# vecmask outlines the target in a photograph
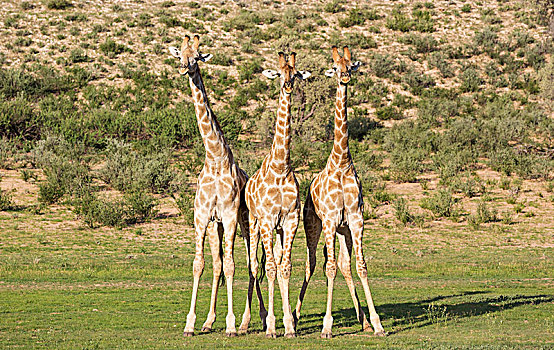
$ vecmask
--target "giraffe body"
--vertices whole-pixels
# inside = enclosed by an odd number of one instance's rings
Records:
[[[281,76],[279,107],[277,114],[275,134],[271,151],[265,158],[259,170],[251,177],[246,186],[246,201],[249,211],[251,264],[252,274],[257,276],[258,266],[256,255],[260,236],[267,261],[265,267],[268,280],[268,293],[269,297],[266,336],[275,337],[274,293],[275,279],[277,278],[281,292],[283,311],[283,320],[286,337],[294,337],[295,333],[291,308],[289,302],[289,283],[291,271],[291,256],[292,244],[298,227],[300,215],[299,187],[290,162],[291,120],[291,94],[295,77],[306,78],[311,74],[307,72],[300,72],[295,69],[295,53],[291,54],[288,61],[283,53],[279,53],[279,71],[264,71],[264,75],[272,79]],[[273,230],[277,232],[275,246],[273,239]]]
[[[195,35],[193,44],[189,45],[190,38],[186,37],[180,51],[174,47],[170,48],[171,53],[181,60],[180,74],[188,74],[198,125],[206,151],[204,166],[199,174],[194,204],[194,217],[196,250],[193,265],[193,289],[190,308],[184,332],[185,337],[193,335],[196,318],[196,303],[199,283],[204,267],[204,243],[207,234],[213,261],[213,277],[210,310],[201,331],[210,331],[216,316],[215,312],[219,283],[222,269],[226,280],[228,303],[228,313],[226,319],[226,335],[231,336],[237,335],[233,310],[233,282],[235,266],[233,256],[234,242],[237,224],[240,225],[247,252],[247,264],[249,264],[249,250],[248,211],[245,200],[244,191],[248,176],[236,163],[231,150],[211,109],[200,73],[197,61],[207,61],[211,56],[198,53],[199,37]],[[254,285],[256,286],[258,298],[260,302],[260,316],[265,320],[265,311],[258,281],[250,273],[249,286],[244,316],[250,318],[250,308]]]
[[[357,296],[351,272],[351,257],[353,249],[356,257],[356,269],[362,283],[368,304],[370,319],[376,335],[386,335],[374,307],[367,278],[367,269],[362,249],[363,227],[363,200],[361,184],[357,176],[348,145],[347,110],[347,86],[352,71],[358,68],[359,62],[352,64],[349,50],[345,46],[344,57],[340,57],[337,48],[333,46],[333,58],[336,67],[325,74],[329,76],[336,76],[338,81],[335,110],[335,124],[333,149],[325,167],[314,179],[310,185],[303,213],[307,244],[306,276],[300,294],[293,317],[297,323],[302,304],[309,281],[315,269],[316,261],[316,248],[322,232],[325,240],[324,254],[326,259],[325,268],[328,290],[326,314],[323,321],[322,337],[330,339],[333,320],[331,313],[334,280],[336,276],[337,266],[345,277],[358,318],[364,330],[370,328]],[[335,256],[335,243],[338,237],[340,249],[337,262]]]

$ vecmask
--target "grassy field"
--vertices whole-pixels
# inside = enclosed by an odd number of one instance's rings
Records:
[[[0,11],[0,348],[197,348],[216,347],[253,348],[438,348],[545,349],[554,347],[554,23],[552,0],[490,1],[463,0],[432,1],[191,1],[5,0]],[[241,167],[251,176],[269,150],[273,136],[278,87],[260,74],[264,68],[275,68],[278,50],[297,52],[297,68],[312,71],[312,78],[295,84],[292,112],[292,162],[299,180],[303,199],[310,180],[325,164],[332,143],[335,84],[322,73],[331,67],[330,45],[349,46],[355,59],[364,62],[349,85],[348,114],[351,152],[364,189],[365,249],[373,297],[388,337],[377,338],[360,331],[346,285],[340,275],[335,283],[333,340],[320,340],[326,295],[320,243],[318,267],[309,287],[296,339],[266,339],[255,316],[248,336],[224,338],[226,290],[221,288],[215,332],[184,339],[182,333],[190,301],[193,252],[192,199],[204,156],[187,80],[177,74],[177,60],[169,56],[168,46],[179,46],[184,35],[201,35],[201,51],[215,56],[200,67],[212,106]],[[235,317],[241,318],[247,283],[243,242],[236,241]],[[296,300],[303,277],[305,253],[304,231],[300,228],[293,247],[292,305]],[[196,325],[198,330],[208,312],[212,261],[206,248],[206,267],[201,284]],[[276,297],[278,335],[282,335],[280,297]]]
[[[463,226],[435,224],[425,228],[385,227],[375,223],[366,224],[365,250],[374,300],[389,337],[377,338],[360,330],[343,277],[337,279],[334,301],[334,338],[328,341],[319,339],[325,307],[326,292],[320,245],[319,265],[308,292],[296,339],[266,340],[259,320],[254,317],[250,335],[229,339],[224,336],[225,290],[221,288],[215,332],[184,339],[182,333],[190,299],[192,253],[192,229],[187,229],[181,217],[158,218],[149,223],[123,229],[91,229],[76,220],[69,210],[60,207],[40,216],[23,211],[9,211],[0,213],[2,232],[0,263],[0,339],[3,348],[163,348],[220,346],[241,348],[274,347],[336,348],[373,347],[402,348],[551,348],[554,344],[554,293],[552,245],[552,228],[506,227],[499,223],[478,231],[470,230]],[[302,281],[305,250],[303,230],[297,234],[293,252],[293,276],[291,280],[291,299],[296,299]],[[236,248],[237,268],[235,314],[240,320],[247,283],[243,244],[239,240]],[[209,304],[211,272],[209,255],[199,294],[197,327],[202,324]],[[282,317],[277,297],[277,318]],[[283,333],[282,325],[278,320],[278,335]]]

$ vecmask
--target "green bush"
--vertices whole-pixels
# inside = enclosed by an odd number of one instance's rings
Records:
[[[376,129],[382,128],[382,125],[378,122],[364,115],[356,115],[349,117],[348,124],[348,130],[350,139],[361,140],[369,133]]]
[[[14,204],[12,198],[10,194],[0,189],[0,211],[11,210],[14,206]],[[0,183],[2,180],[2,178],[0,174]]]
[[[228,55],[220,52],[219,51],[213,53],[213,57],[210,62],[211,64],[227,66],[230,66],[233,62],[232,58]]]
[[[433,195],[424,198],[421,203],[421,207],[429,210],[438,217],[451,217],[457,215],[455,208],[457,201],[452,195],[449,191],[442,189],[433,193]]]
[[[36,139],[40,133],[40,119],[32,106],[30,101],[23,97],[19,97],[13,100],[0,100],[0,137],[30,139]]]
[[[392,11],[386,22],[386,27],[392,30],[407,32],[414,30],[421,32],[434,32],[434,20],[432,17],[430,12],[426,10],[416,9],[412,10],[412,18],[408,17],[400,8],[396,7]]]
[[[439,45],[436,39],[435,39],[430,35],[420,35],[411,33],[401,38],[403,42],[407,44],[414,45],[417,53],[429,53],[437,50]]]
[[[122,199],[109,200],[99,197],[96,193],[90,191],[85,191],[74,201],[75,211],[88,226],[92,228],[96,227],[98,224],[108,226],[121,228],[125,226],[147,221],[157,213],[154,209],[157,203],[156,199],[152,195],[139,191],[133,192],[127,195]]]
[[[131,144],[116,140],[110,140],[106,150],[106,161],[104,166],[99,172],[100,177],[108,184],[121,191],[126,191],[147,190],[156,193],[164,193],[168,191],[175,176],[170,167],[169,158],[170,154],[167,152],[151,152],[143,154],[135,150]]]
[[[73,4],[68,0],[45,0],[45,4],[48,9],[59,10],[64,10],[73,6]]]
[[[428,60],[429,66],[438,68],[443,78],[450,78],[454,77],[454,70],[452,62],[447,61],[445,55],[441,52],[434,52],[429,56]]]
[[[349,27],[358,25],[359,26],[364,24],[367,18],[367,13],[365,10],[356,8],[352,8],[348,13],[346,17],[339,19],[338,23],[340,28],[341,27]]]
[[[234,29],[238,31],[243,31],[254,28],[256,25],[261,23],[261,19],[256,12],[247,11],[242,9],[238,15],[223,23],[223,30],[228,31]]]
[[[436,83],[432,76],[413,70],[402,76],[402,81],[410,87],[410,91],[415,95],[421,95],[423,92],[423,90],[434,86],[436,85]]]
[[[461,79],[462,81],[460,88],[460,92],[473,92],[478,91],[483,83],[484,82],[479,73],[475,68],[469,67],[463,71]]]
[[[46,178],[43,182],[39,183],[39,202],[49,204],[56,203],[66,195],[71,197],[79,194],[82,190],[90,185],[92,178],[90,171],[89,160],[84,155],[84,148],[78,144],[71,144],[59,137],[50,136],[38,142],[36,147],[32,150],[30,158],[31,162],[42,169]]]
[[[395,200],[393,204],[395,212],[395,216],[397,220],[401,222],[404,226],[415,221],[415,216],[409,211],[409,207],[405,198],[404,197],[400,197]]]
[[[378,108],[376,111],[376,117],[381,120],[399,120],[403,118],[403,113],[400,111],[395,107],[391,105],[392,106],[381,107],[383,108]]]
[[[476,196],[485,194],[486,188],[484,184],[478,176],[456,176],[450,181],[449,186],[450,191],[461,193],[463,193],[466,197],[471,198]]]
[[[333,0],[329,2],[324,6],[324,11],[330,13],[335,13],[342,12],[344,9],[342,5],[345,2],[341,0]]]
[[[468,217],[468,222],[472,227],[476,228],[483,223],[494,222],[498,221],[498,213],[496,209],[490,209],[485,201],[480,201],[477,208],[476,212],[472,214]]]
[[[383,55],[379,54],[374,54],[371,61],[370,66],[373,71],[374,71],[375,75],[381,78],[389,78],[392,76],[392,72],[396,69],[397,65],[393,56],[386,54]]]
[[[173,198],[178,208],[181,215],[184,219],[186,224],[190,226],[194,225],[194,196],[195,195],[184,189],[180,189],[182,190],[176,195],[172,194],[172,198]]]
[[[408,32],[413,28],[413,24],[410,18],[399,9],[395,8],[391,13],[386,22],[386,27],[393,30],[404,32]]]
[[[68,59],[70,63],[71,62],[74,63],[89,62],[90,60],[89,56],[87,55],[85,51],[79,48],[75,48],[77,49],[72,50]]]
[[[116,56],[126,51],[130,51],[125,45],[117,43],[113,39],[109,38],[106,38],[104,42],[99,45],[100,50],[111,57]]]
[[[391,163],[390,168],[390,174],[393,181],[400,182],[415,182],[418,176],[424,172],[425,168],[422,162],[425,158],[426,154],[419,149],[411,149],[407,150],[403,149],[392,150],[390,154],[390,159]]]

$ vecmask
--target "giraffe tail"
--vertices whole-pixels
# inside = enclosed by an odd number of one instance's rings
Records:
[[[328,258],[327,253],[327,249],[326,245],[324,245],[323,250],[324,261],[323,266],[322,265],[324,276],[326,272],[326,265]]]
[[[259,282],[261,283],[263,280],[263,279],[265,276],[266,270],[265,272],[266,256],[265,249],[262,249],[262,254],[260,264],[260,270],[257,277],[256,277]]]
[[[219,254],[221,262],[221,266],[223,266],[224,262],[223,261],[223,253],[224,255],[223,249],[223,245],[221,241],[220,243],[219,250]],[[219,280],[219,284],[220,286],[224,286],[225,284],[225,278],[224,273],[220,273]]]

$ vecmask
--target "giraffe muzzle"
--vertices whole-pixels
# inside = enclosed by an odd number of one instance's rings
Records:
[[[285,92],[290,94],[291,93],[293,88],[292,87],[292,82],[285,82],[283,87],[285,91]]]
[[[351,77],[350,74],[351,73],[345,72],[341,72],[341,80],[343,83],[347,83],[349,82]]]

